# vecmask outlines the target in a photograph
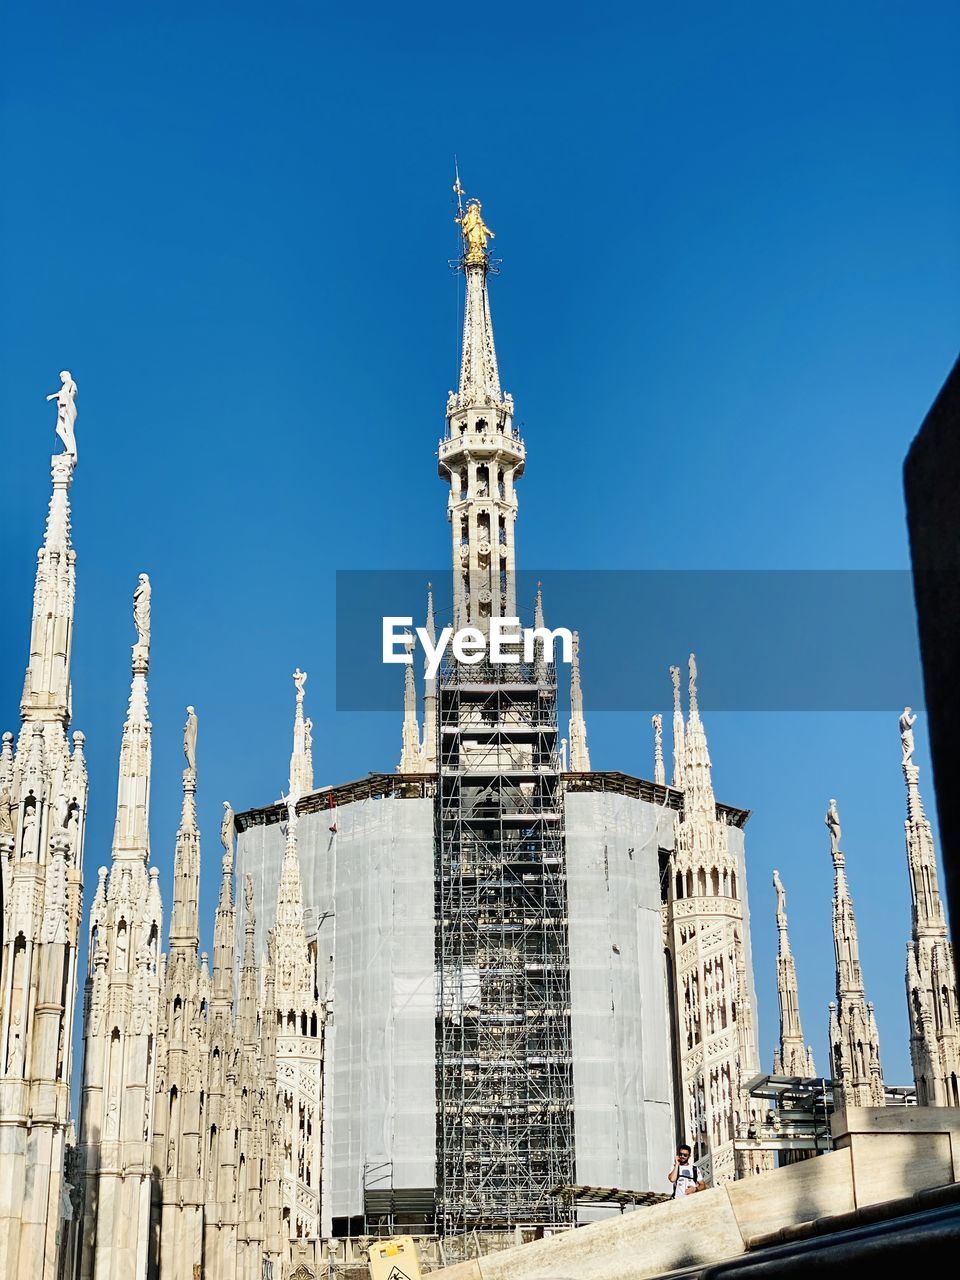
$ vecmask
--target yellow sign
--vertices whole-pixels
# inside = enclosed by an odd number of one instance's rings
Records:
[[[411,1236],[403,1236],[369,1245],[369,1264],[370,1280],[422,1280],[420,1267],[415,1242]]]

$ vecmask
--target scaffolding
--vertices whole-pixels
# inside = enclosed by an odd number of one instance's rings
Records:
[[[555,1186],[574,1182],[573,1094],[563,801],[557,746],[556,684],[541,664],[495,665],[451,663],[441,674],[438,693],[438,782],[436,896],[438,991],[437,1064],[438,1128],[438,1230],[446,1237],[478,1230],[504,1230],[519,1224],[571,1225],[572,1207],[550,1194]]]
[[[802,1077],[760,1074],[750,1079],[744,1086],[749,1096],[767,1107],[764,1119],[750,1125],[745,1135],[735,1139],[735,1150],[751,1155],[757,1152],[777,1152],[780,1166],[833,1151],[831,1118],[842,1105],[838,1098],[838,1086],[833,1079],[818,1077]],[[915,1087],[885,1085],[885,1106],[917,1106]]]

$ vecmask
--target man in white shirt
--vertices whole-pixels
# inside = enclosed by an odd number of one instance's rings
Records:
[[[678,1148],[672,1169],[668,1174],[668,1180],[673,1186],[673,1195],[674,1199],[705,1190],[705,1184],[701,1178],[697,1166],[691,1162],[691,1148],[685,1144],[681,1144]]]

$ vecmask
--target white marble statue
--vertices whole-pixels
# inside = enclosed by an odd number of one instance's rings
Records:
[[[31,794],[24,806],[21,857],[37,857],[36,839],[37,835],[37,820],[36,803]]]
[[[24,1050],[22,1037],[21,1016],[19,1010],[14,1017],[10,1040],[10,1045],[8,1053],[7,1070],[8,1074],[16,1076],[22,1074],[24,1059]]]
[[[0,834],[9,835],[14,834],[14,826],[12,810],[13,808],[11,792],[8,784],[4,783],[0,789]]]
[[[830,833],[831,845],[832,854],[838,852],[840,847],[841,833],[841,827],[835,799],[831,799],[825,819],[825,823]]]
[[[899,719],[899,723],[902,751],[902,763],[906,765],[910,761],[915,749],[913,726],[917,719],[916,713],[911,714],[912,708],[907,705]]]
[[[287,809],[289,829],[289,833],[295,833],[298,820],[296,811],[299,795],[291,789],[285,796],[281,796],[281,801]]]
[[[298,667],[293,674],[293,678],[298,694],[302,695],[304,691],[304,687],[307,679],[307,674]]]
[[[232,858],[233,854],[235,837],[235,819],[234,812],[229,802],[223,801],[224,812],[220,830],[221,842],[228,857]]]
[[[774,868],[773,877],[773,884],[776,892],[777,900],[777,911],[778,917],[785,914],[785,890],[779,876],[778,870]]]
[[[194,771],[196,770],[196,751],[198,724],[194,707],[190,705],[186,707],[187,717],[183,733],[183,748],[188,768]]]
[[[75,434],[75,427],[77,412],[75,401],[77,393],[77,386],[69,370],[62,370],[59,375],[62,384],[59,391],[46,396],[47,401],[56,400],[58,405],[58,415],[56,427],[56,433],[63,443],[65,453],[76,459],[77,453]]]
[[[138,635],[138,644],[149,648],[151,627],[151,585],[147,574],[141,572],[133,598],[133,611],[135,624]]]
[[[68,796],[62,785],[57,794],[56,801],[56,817],[57,825],[61,830],[66,830],[68,826],[70,818],[70,804]]]

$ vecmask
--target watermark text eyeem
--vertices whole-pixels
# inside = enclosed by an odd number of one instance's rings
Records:
[[[543,658],[546,663],[554,662],[554,643],[559,640],[562,662],[571,663],[573,642],[571,630],[563,627],[549,628],[521,627],[519,617],[490,617],[488,633],[474,627],[467,627],[456,630],[449,626],[441,629],[434,645],[426,628],[415,627],[415,637],[423,649],[426,660],[425,674],[428,679],[435,678],[448,646],[457,661],[467,665],[477,664],[485,660],[499,664],[531,663],[535,660],[538,642],[542,644]],[[412,664],[415,641],[410,634],[413,620],[410,616],[384,616],[382,620],[382,660],[384,664]]]

